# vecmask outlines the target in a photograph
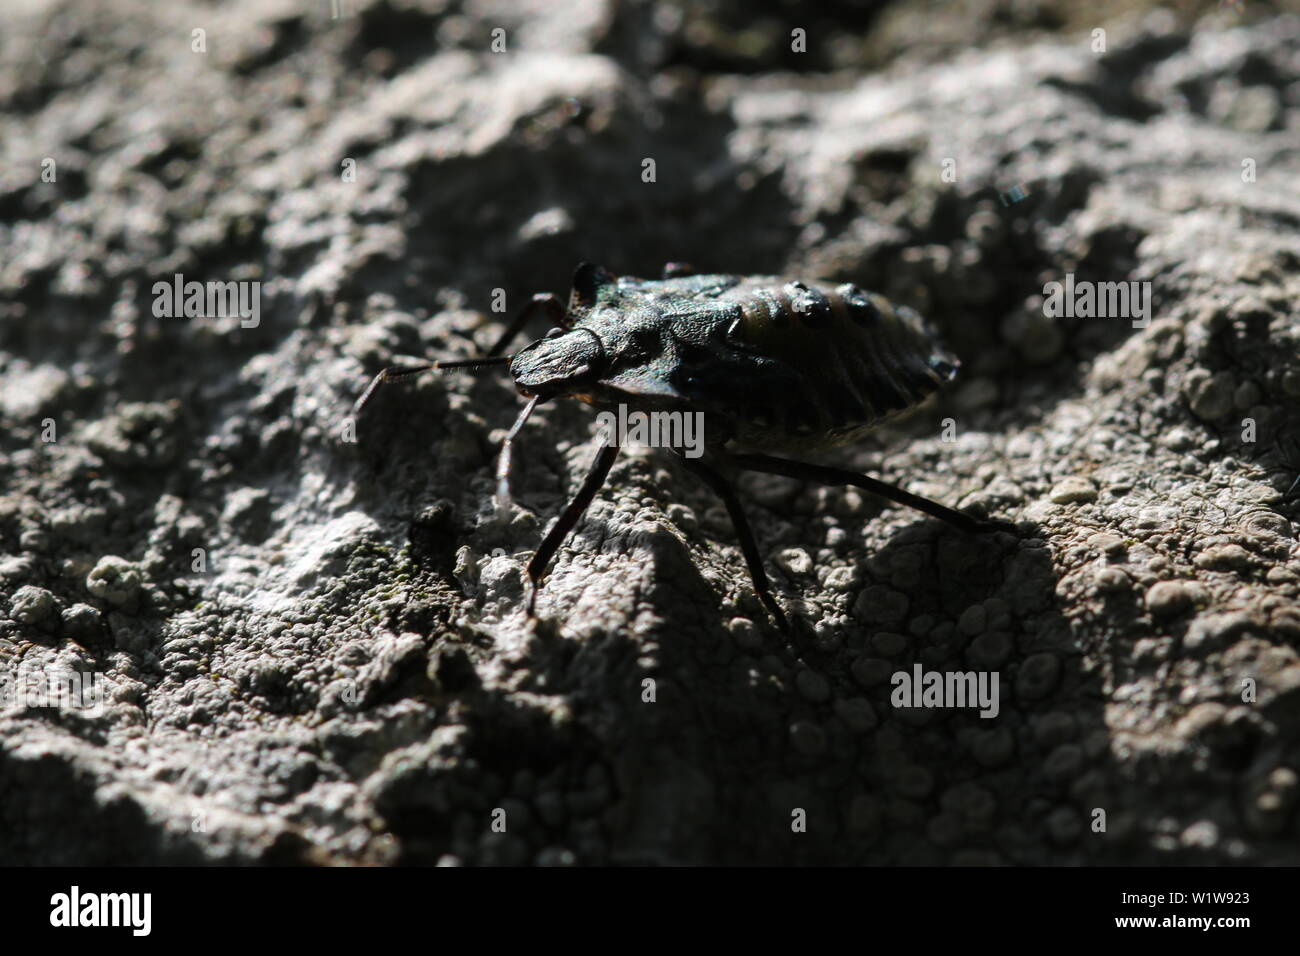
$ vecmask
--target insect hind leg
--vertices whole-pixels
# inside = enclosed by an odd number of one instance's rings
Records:
[[[932,516],[964,531],[972,533],[986,533],[1001,530],[1011,530],[1011,526],[1003,522],[982,519],[953,509],[889,484],[851,470],[802,462],[760,454],[734,454],[729,460],[744,470],[768,473],[830,485],[850,485]]]

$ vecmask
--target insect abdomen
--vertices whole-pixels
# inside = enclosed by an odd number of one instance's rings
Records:
[[[737,437],[745,444],[813,447],[848,443],[889,416],[918,404],[954,375],[960,363],[939,347],[917,314],[848,283],[833,287],[807,281],[745,285],[732,291],[741,315],[726,332],[731,346],[776,360],[795,373],[784,377],[781,394],[757,397],[742,414]]]

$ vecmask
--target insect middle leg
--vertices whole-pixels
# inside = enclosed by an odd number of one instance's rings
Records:
[[[541,579],[549,563],[582,516],[606,480],[619,451],[618,445],[602,445],[581,488],[546,535],[527,566],[527,573],[531,587],[527,605],[528,615],[535,616],[535,602]]]
[[[756,540],[745,513],[732,485],[724,476],[698,459],[694,459],[681,455],[680,460],[687,469],[697,476],[722,499],[735,528],[755,592],[774,619],[783,633],[789,634],[789,624],[782,610],[773,597]]]
[[[974,517],[868,476],[845,469],[802,462],[760,454],[734,454],[728,459],[742,469],[779,475],[831,485],[843,484],[857,487],[896,503],[915,509],[968,532],[979,533],[1007,529],[1002,523]]]

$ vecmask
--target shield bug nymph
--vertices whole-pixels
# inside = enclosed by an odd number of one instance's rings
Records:
[[[537,404],[561,397],[576,398],[604,410],[621,407],[647,413],[703,413],[709,423],[704,457],[677,454],[680,462],[720,497],[733,521],[756,593],[783,631],[788,629],[785,615],[772,595],[758,548],[729,474],[747,469],[826,484],[852,485],[975,533],[1000,527],[850,470],[773,456],[769,451],[815,452],[854,441],[886,419],[919,403],[956,374],[959,363],[939,346],[916,313],[852,285],[733,275],[691,275],[684,267],[669,265],[659,281],[615,276],[598,266],[583,263],[576,271],[567,308],[552,294],[536,294],[484,357],[383,369],[354,406],[358,415],[382,383],[428,370],[508,365],[516,388],[528,401],[503,443],[497,469],[497,497],[507,500],[512,442]],[[589,473],[528,564],[530,615],[545,569],[605,481],[619,452],[618,444],[602,443]],[[549,315],[554,329],[512,355],[503,354],[510,342],[539,314]]]

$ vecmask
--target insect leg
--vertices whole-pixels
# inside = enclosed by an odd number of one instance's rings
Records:
[[[742,469],[779,475],[826,484],[844,484],[857,487],[879,496],[930,515],[968,532],[977,533],[1005,529],[1001,523],[976,518],[870,477],[846,469],[817,465],[760,454],[735,454],[729,458]]]
[[[512,463],[512,449],[514,440],[534,410],[539,400],[535,395],[526,405],[503,441],[498,460],[496,474],[497,487],[496,492],[496,506],[503,510],[508,507],[510,500],[509,479]]]
[[[547,566],[605,482],[619,451],[618,445],[602,445],[598,451],[594,462],[580,489],[545,537],[527,566],[527,573],[531,587],[527,608],[530,616],[535,615],[535,601],[541,578]]]
[[[540,311],[545,312],[555,324],[567,326],[565,309],[558,297],[551,293],[538,293],[524,306],[488,352],[487,356],[499,356],[510,343]]]
[[[775,620],[783,633],[789,634],[789,624],[784,614],[771,593],[769,583],[755,537],[734,489],[724,476],[698,459],[680,456],[680,460],[686,468],[701,479],[724,503],[737,533],[742,552],[746,561],[754,589],[761,601]]]

